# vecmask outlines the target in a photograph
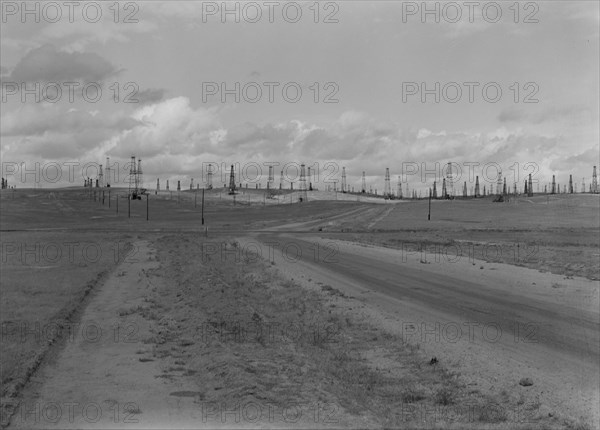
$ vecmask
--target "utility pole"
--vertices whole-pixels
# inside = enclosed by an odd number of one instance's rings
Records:
[[[202,192],[202,203],[201,216],[201,220],[203,226],[204,224],[204,193],[205,189],[203,187]]]
[[[430,188],[429,192],[428,207],[428,221],[430,220],[431,210],[431,201],[432,193]]]

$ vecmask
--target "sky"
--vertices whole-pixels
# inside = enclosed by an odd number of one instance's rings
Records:
[[[394,191],[399,180],[412,189],[425,190],[447,173],[446,164],[452,162],[455,187],[473,187],[476,175],[482,183],[495,183],[499,168],[511,188],[516,181],[520,188],[529,172],[543,187],[554,175],[561,188],[571,174],[577,187],[591,182],[592,167],[599,164],[599,3],[595,1],[481,2],[472,7],[462,2],[343,1],[333,2],[183,2],[158,0],[141,2],[49,2],[2,2],[2,23],[0,32],[2,96],[0,126],[2,173],[16,187],[79,185],[110,157],[114,182],[125,182],[130,156],[142,159],[146,187],[155,188],[156,179],[200,183],[206,180],[206,165],[212,163],[216,172],[215,182],[226,181],[224,173],[232,163],[241,182],[266,184],[269,163],[274,165],[276,184],[283,168],[285,183],[298,180],[299,162],[312,167],[314,186],[323,189],[339,180],[345,167],[348,187],[360,188],[363,170],[369,187],[383,190],[385,169],[389,167]]]

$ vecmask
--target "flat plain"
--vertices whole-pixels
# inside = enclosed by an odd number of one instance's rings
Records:
[[[1,211],[2,425],[20,428],[258,427],[317,428],[599,428],[599,237],[600,213],[598,196],[585,194],[520,197],[505,203],[493,203],[491,198],[431,202],[431,219],[427,200],[388,201],[347,194],[309,192],[307,202],[298,203],[295,193],[282,193],[268,199],[263,190],[244,190],[234,198],[219,190],[206,191],[203,211],[201,192],[162,192],[137,201],[127,201],[124,190],[111,189],[110,208],[108,195],[75,188],[58,190],[2,190]]]

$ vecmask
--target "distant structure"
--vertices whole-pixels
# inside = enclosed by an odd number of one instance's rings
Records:
[[[268,177],[267,182],[267,189],[269,189],[269,190],[273,187],[274,179],[274,166],[270,165],[269,165]]]
[[[599,192],[598,185],[597,175],[596,166],[593,166],[593,171],[591,188],[591,192],[595,194]]]
[[[398,178],[397,191],[397,197],[398,199],[402,199],[403,198],[402,191],[401,177],[399,174]]]
[[[476,198],[481,196],[480,193],[479,177],[477,175],[476,177],[476,181],[475,186],[474,197],[476,197]]]
[[[551,190],[551,194],[555,194],[556,192],[556,186],[555,179],[555,175],[552,175],[552,181]]]
[[[167,178],[166,183],[166,190],[169,191],[169,181]]]
[[[179,179],[177,182],[177,191],[180,191],[181,190],[180,181]]]
[[[7,179],[5,180],[2,176],[1,181],[1,189],[7,189]]]
[[[442,187],[442,197],[443,199],[447,198],[448,194],[447,195],[446,180],[447,179],[443,178]]]
[[[141,159],[137,159],[137,166],[136,164],[136,157],[132,155],[130,164],[129,183],[129,195],[131,199],[141,199],[141,195],[146,190],[142,189],[143,179],[143,174],[142,170]]]
[[[281,190],[283,187],[283,172],[284,174],[283,170],[281,170],[280,179],[279,189]]]
[[[465,180],[463,187],[463,197],[467,197],[467,184]]]
[[[192,177],[190,183],[190,188],[188,189],[193,190],[193,185],[194,181]]]
[[[341,190],[342,193],[346,193],[347,189],[346,188],[346,174],[345,167],[343,167],[342,170]]]
[[[308,167],[308,186],[309,191],[313,191],[312,182],[311,167]]]
[[[361,191],[362,193],[366,193],[366,180],[365,171],[363,171],[362,174],[362,184]]]
[[[390,177],[389,168],[386,168],[385,175],[384,195],[384,198],[389,199],[393,197],[391,191]]]
[[[505,176],[503,179],[503,186],[502,190],[503,190],[502,194],[505,196],[507,195],[506,178]]]
[[[235,181],[234,166],[232,163],[230,173],[229,190],[229,194],[234,196],[236,188]]]
[[[486,194],[486,188],[484,184],[483,191],[483,195],[485,198]]]
[[[448,162],[447,165],[446,179],[445,184],[445,188],[446,192],[442,194],[444,194],[444,198],[452,198],[455,196],[454,187],[454,175],[453,175],[451,162]]]
[[[305,165],[306,164],[302,163],[300,168],[299,189],[300,194],[299,199],[300,202],[306,202],[307,200],[307,187],[306,182]]]
[[[99,166],[98,181],[99,187],[104,187],[104,180],[103,167],[101,163]]]
[[[156,189],[157,192],[160,191],[160,180],[161,179],[157,178]]]
[[[529,174],[528,180],[528,184],[527,193],[528,197],[532,197],[533,195],[533,189],[532,174]],[[539,184],[538,185],[539,187]]]
[[[432,197],[433,199],[437,199],[437,188],[436,181],[434,181],[433,186],[433,192]]]
[[[502,172],[501,169],[498,173],[497,181],[496,186],[496,194],[498,195],[502,194],[502,189],[503,181],[502,176]]]
[[[586,192],[585,185],[585,178],[582,178],[582,180],[581,193],[585,193]]]
[[[212,180],[213,176],[212,164],[209,163],[207,171],[207,176],[206,187],[209,191],[210,190],[214,187],[213,186]]]
[[[573,186],[572,175],[569,175],[569,193],[572,194],[573,192]]]
[[[110,161],[109,157],[106,157],[106,187],[110,187],[110,173],[112,169],[110,168],[109,159]]]
[[[528,182],[526,179],[524,182],[524,194],[529,196]]]

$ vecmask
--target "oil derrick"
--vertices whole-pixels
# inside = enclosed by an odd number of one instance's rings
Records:
[[[109,157],[107,157],[106,160],[106,187],[110,187],[110,172],[111,170],[109,162]]]
[[[132,156],[130,164],[129,181],[129,187],[128,191],[131,199],[137,199],[139,192],[139,182],[138,169],[136,165],[136,161],[135,156]]]
[[[341,191],[342,193],[346,193],[346,174],[345,167],[343,167],[342,170],[342,176],[341,187]]]
[[[591,188],[591,192],[596,194],[597,193],[599,192],[598,187],[597,174],[596,170],[596,166],[593,166],[593,171]]]
[[[436,181],[434,181],[433,186],[433,192],[432,197],[433,199],[437,199],[437,186]]]
[[[137,183],[138,193],[142,195],[145,190],[143,188],[143,174],[141,162],[141,159],[138,159],[137,176]],[[137,198],[141,199],[141,196]]]
[[[311,191],[313,190],[312,183],[311,167],[308,167],[308,190]]]
[[[485,198],[486,194],[486,188],[484,184],[483,191],[483,195]]]
[[[167,178],[166,185],[166,190],[169,191],[169,181]]]
[[[476,181],[475,186],[474,197],[480,197],[480,191],[479,178],[480,177],[476,176]]]
[[[513,196],[514,194],[516,197],[517,193],[517,184],[515,181],[514,186]]]
[[[444,194],[444,198],[453,198],[454,196],[454,177],[452,171],[452,167],[451,162],[448,162],[447,166],[446,179],[446,191]]]
[[[209,163],[207,173],[207,183],[206,188],[209,190],[213,188],[212,180],[213,174],[212,168],[212,164]]]
[[[555,178],[555,174],[554,176],[553,174],[552,179],[551,194],[555,194],[556,192],[556,187]]]
[[[193,190],[193,179],[192,177],[190,183],[190,188],[188,189]]]
[[[400,176],[398,176],[397,193],[397,197],[398,199],[402,199],[403,198],[402,191],[402,186]]]
[[[386,168],[385,176],[384,193],[384,198],[388,199],[392,197],[390,179],[389,168]]]
[[[279,189],[281,190],[283,187],[283,170],[281,170],[280,179]]]
[[[362,193],[366,193],[366,182],[365,171],[363,171],[362,174],[362,184],[361,191]]]
[[[442,187],[442,198],[447,198],[446,180],[447,179],[443,178]]]
[[[156,189],[157,192],[160,191],[160,180],[161,179],[157,178]]]
[[[504,177],[503,182],[502,195],[507,195],[506,178],[507,177]]]
[[[180,180],[178,180],[177,183],[177,191],[180,191],[181,189],[180,184]]]
[[[467,185],[465,180],[463,187],[463,197],[467,197]]]
[[[408,182],[407,181],[406,187],[406,191],[407,199],[409,195],[410,195]]]
[[[236,188],[235,183],[234,165],[231,165],[230,175],[229,188],[229,194],[234,196]]]
[[[273,187],[274,177],[274,168],[271,164],[269,167],[268,179],[267,182],[267,189],[269,190]]]
[[[582,180],[581,193],[585,193],[586,189],[585,188],[585,178],[582,178]]]
[[[104,180],[103,167],[101,163],[99,166],[98,180],[99,186],[100,187],[104,187]]]
[[[502,193],[502,187],[503,183],[502,176],[502,171],[500,170],[498,174],[496,188],[496,194],[499,195]]]
[[[529,196],[529,194],[528,183],[526,179],[524,182],[524,194]]]
[[[569,178],[569,193],[572,194],[573,192],[573,188],[572,175],[570,175]]]
[[[529,174],[528,181],[527,193],[528,197],[532,197],[533,195],[533,187],[532,176],[533,175]]]
[[[300,168],[299,189],[300,194],[299,199],[300,202],[306,202],[307,200],[307,188],[306,181],[305,168],[305,164],[302,163]]]

